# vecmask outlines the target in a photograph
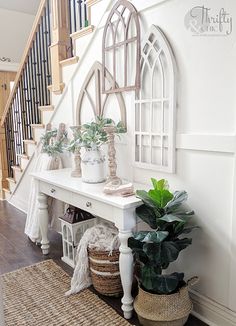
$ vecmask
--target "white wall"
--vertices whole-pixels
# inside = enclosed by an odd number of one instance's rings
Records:
[[[235,204],[236,166],[235,159],[236,143],[235,122],[236,82],[235,66],[236,48],[235,44],[236,34],[234,28],[231,35],[224,37],[216,36],[200,37],[194,36],[186,29],[184,24],[185,14],[194,6],[199,5],[199,1],[193,0],[146,1],[134,0],[132,2],[140,12],[142,35],[146,32],[150,24],[157,24],[164,32],[172,46],[176,59],[178,70],[177,151],[177,165],[175,174],[166,174],[132,167],[132,156],[134,100],[134,93],[124,94],[127,109],[128,129],[128,136],[117,146],[119,174],[136,182],[148,183],[151,177],[168,179],[172,189],[186,189],[189,194],[189,205],[196,211],[196,223],[201,226],[201,230],[195,231],[193,245],[181,254],[180,260],[174,267],[179,271],[186,271],[186,278],[195,275],[200,276],[200,281],[196,288],[193,297],[195,301],[195,312],[212,325],[236,325],[236,276],[235,239],[236,225],[235,221],[236,209]],[[54,118],[54,123],[66,122],[69,126],[75,124],[75,110],[80,88],[88,71],[95,60],[101,61],[101,46],[103,21],[92,37],[93,41],[87,49],[83,44],[84,40],[77,41],[78,49],[77,53],[81,59],[76,67],[67,67],[64,71],[64,77],[68,80],[72,77],[62,96],[54,97],[54,104],[58,104],[57,112]],[[208,0],[206,6],[218,11],[223,7],[233,16],[233,22],[236,22],[236,0]],[[87,56],[81,55],[81,45]]]
[[[21,57],[31,30],[32,25],[35,17],[34,15],[26,14],[21,12],[13,11],[8,10],[0,8],[0,57],[5,57],[10,58],[13,63],[18,63],[21,61]],[[0,61],[1,67],[5,64]]]

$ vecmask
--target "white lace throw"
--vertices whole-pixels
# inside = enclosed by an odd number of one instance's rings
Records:
[[[29,203],[27,217],[25,227],[25,234],[34,242],[39,242],[41,238],[39,225],[38,214],[38,207],[37,198],[39,191],[38,187],[38,183],[32,177],[30,194],[29,199]],[[53,170],[62,168],[62,162],[60,156],[50,156],[45,153],[41,153],[34,153],[37,155],[34,168],[33,169],[34,172],[39,172],[49,170]],[[64,203],[60,202],[60,201],[49,198],[49,210],[50,226],[56,226],[57,221],[57,217],[62,216],[64,212]]]
[[[78,245],[76,259],[76,264],[71,282],[71,289],[65,294],[68,295],[73,294],[78,292],[88,287],[92,284],[90,275],[87,248],[109,251],[112,255],[112,251],[119,249],[120,243],[118,236],[118,230],[114,227],[107,224],[98,224],[93,227],[86,230]]]

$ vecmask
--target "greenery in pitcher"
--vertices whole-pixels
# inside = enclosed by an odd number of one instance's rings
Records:
[[[105,125],[106,126],[114,126],[115,128],[115,132],[116,134],[125,133],[126,131],[125,127],[124,127],[122,122],[118,122],[117,124],[111,119],[109,118],[97,117],[95,122],[87,123],[82,125],[80,129],[75,129],[73,132],[73,140],[72,140],[67,148],[68,151],[74,152],[77,147],[94,148],[99,148],[99,147],[107,142],[107,134],[104,130]]]
[[[169,190],[167,181],[163,179],[158,181],[156,179],[152,179],[153,188],[147,192],[143,190],[137,190],[136,195],[142,200],[143,204],[136,209],[136,215],[151,227],[152,231],[141,231],[134,234],[129,240],[129,246],[132,250],[134,254],[136,266],[136,276],[141,287],[146,291],[157,294],[170,294],[175,292],[185,284],[184,279],[184,273],[178,273],[166,274],[162,272],[168,268],[169,264],[177,259],[181,250],[186,249],[192,242],[192,238],[180,236],[188,234],[197,226],[190,226],[189,222],[194,213],[192,210],[188,211],[184,209],[183,204],[188,198],[186,191],[176,191],[172,194]]]
[[[40,139],[42,144],[42,153],[46,153],[50,156],[59,155],[57,154],[63,153],[64,147],[67,142],[67,133],[66,131],[62,134],[60,138],[58,138],[58,130],[59,129],[55,128],[54,129],[46,131],[41,137]]]

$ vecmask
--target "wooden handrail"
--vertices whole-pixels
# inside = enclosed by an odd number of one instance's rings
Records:
[[[24,51],[23,54],[21,62],[15,79],[14,86],[10,94],[6,105],[3,114],[1,121],[1,126],[3,126],[8,112],[17,90],[18,85],[24,66],[27,61],[28,55],[31,48],[36,35],[37,30],[40,23],[40,20],[43,15],[44,10],[46,3],[47,0],[41,0],[39,8],[34,21],[33,26]]]

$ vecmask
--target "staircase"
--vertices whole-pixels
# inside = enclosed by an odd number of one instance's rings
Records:
[[[57,110],[58,95],[63,95],[63,91],[69,82],[74,70],[73,66],[78,65],[85,55],[96,30],[95,26],[100,24],[107,9],[112,2],[111,0],[85,0],[79,2],[75,0],[42,0],[40,5],[16,78],[14,87],[9,98],[0,124],[5,127],[8,171],[8,188],[3,189],[5,199],[11,202],[12,198],[25,176],[30,173],[30,164],[33,160],[35,151],[40,142],[40,138],[48,122],[53,124],[53,118]]]

